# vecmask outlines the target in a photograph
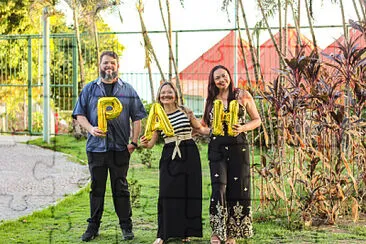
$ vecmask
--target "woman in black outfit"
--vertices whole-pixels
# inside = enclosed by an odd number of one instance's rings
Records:
[[[158,229],[157,238],[153,244],[161,244],[165,242],[170,238],[182,238],[183,242],[189,241],[188,237],[202,237],[202,182],[201,165],[199,151],[191,135],[193,127],[201,134],[209,134],[209,129],[202,126],[189,109],[178,105],[178,94],[173,84],[169,82],[165,82],[160,86],[157,99],[162,106],[174,130],[174,136],[168,137],[161,130],[161,134],[165,142],[160,161],[159,168],[160,173],[159,184],[158,215]],[[152,148],[158,139],[159,134],[156,130],[150,141],[143,136],[140,140],[142,146],[146,148]]]
[[[208,93],[203,120],[203,124],[209,127],[213,126],[213,109],[215,100],[221,100],[223,104],[225,112],[228,112],[229,105],[232,100],[237,100],[239,104],[238,117],[238,123],[232,126],[234,136],[228,135],[228,124],[222,123],[224,135],[211,135],[209,144],[208,153],[211,177],[212,193],[210,200],[210,224],[212,229],[211,244],[219,244],[223,240],[227,244],[236,244],[236,239],[243,238],[248,238],[253,236],[251,210],[250,187],[250,165],[248,144],[246,136],[246,132],[254,129],[261,125],[261,120],[254,101],[249,92],[238,89],[235,89],[228,69],[222,65],[218,65],[212,69],[209,76]],[[246,114],[249,114],[250,120],[246,122]]]

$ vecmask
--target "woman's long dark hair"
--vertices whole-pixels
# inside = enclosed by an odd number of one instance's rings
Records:
[[[233,100],[235,99],[234,90],[233,80],[232,80],[230,72],[225,66],[221,65],[217,65],[210,71],[208,83],[208,88],[206,102],[204,114],[203,119],[206,125],[211,126],[210,123],[210,113],[212,109],[214,101],[220,90],[216,87],[214,77],[214,72],[219,69],[223,69],[226,70],[230,79],[230,83],[228,89],[229,89],[228,104]]]

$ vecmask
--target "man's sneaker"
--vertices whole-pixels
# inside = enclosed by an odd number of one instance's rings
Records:
[[[82,240],[87,242],[94,239],[95,237],[99,235],[99,224],[93,223],[89,223],[88,226],[87,230],[84,233],[81,238]]]
[[[134,235],[131,228],[122,228],[122,235],[124,240],[132,240],[134,237]]]

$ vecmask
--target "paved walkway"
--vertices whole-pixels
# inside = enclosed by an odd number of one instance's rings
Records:
[[[71,194],[76,192],[88,182],[89,178],[88,167],[70,161],[65,154],[60,153],[34,146],[21,143],[34,138],[27,136],[0,136],[0,220],[14,219],[31,213],[36,210],[44,208],[54,203],[65,196],[65,194]]]

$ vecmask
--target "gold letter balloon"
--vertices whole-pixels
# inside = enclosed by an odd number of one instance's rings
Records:
[[[223,102],[220,100],[216,100],[214,101],[213,122],[213,132],[212,130],[213,135],[219,135],[224,136],[223,126],[222,126],[225,121],[228,127],[228,135],[231,136],[235,136],[232,126],[238,123],[238,117],[239,105],[237,100],[232,100],[229,105],[229,111],[225,114],[223,107]]]
[[[153,131],[160,130],[162,130],[165,134],[165,135],[169,137],[174,136],[174,130],[164,110],[160,104],[158,103],[154,103],[151,108],[149,114],[147,121],[144,135],[146,139],[150,140],[152,137]]]
[[[107,120],[110,120],[115,118],[119,116],[122,111],[123,107],[118,98],[114,97],[100,97],[98,101],[97,107],[98,113],[98,128],[104,132],[104,133],[107,132]],[[112,108],[108,110],[107,109],[107,108]]]

